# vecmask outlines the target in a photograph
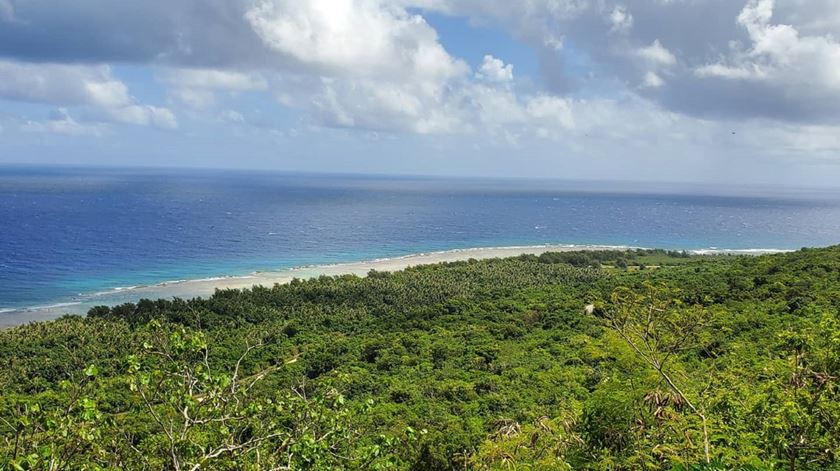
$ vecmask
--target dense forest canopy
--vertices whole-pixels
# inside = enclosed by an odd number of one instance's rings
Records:
[[[552,470],[557,469],[840,469],[840,247],[757,257],[699,257],[664,251],[575,252],[416,267],[401,272],[314,279],[243,291],[223,290],[208,299],[150,301],[93,309],[86,318],[72,317],[0,331],[0,469],[231,469],[394,469],[417,470],[484,469]]]

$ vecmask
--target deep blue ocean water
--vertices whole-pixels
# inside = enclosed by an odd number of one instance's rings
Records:
[[[458,248],[544,244],[600,244],[689,249],[717,248],[738,249],[761,248],[791,249],[840,243],[840,195],[830,191],[774,190],[594,183],[309,175],[220,171],[120,170],[113,169],[0,167],[0,310],[58,303],[82,293],[175,280],[242,274],[304,265],[363,260]]]

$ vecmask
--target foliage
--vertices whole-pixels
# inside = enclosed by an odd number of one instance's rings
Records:
[[[695,257],[679,252],[633,250],[553,254],[416,267],[400,272],[322,278],[242,291],[224,290],[207,299],[141,301],[135,304],[95,308],[86,318],[72,317],[0,331],[0,469],[327,469],[486,470],[623,469],[702,470],[735,469],[840,469],[840,247],[761,257]]]

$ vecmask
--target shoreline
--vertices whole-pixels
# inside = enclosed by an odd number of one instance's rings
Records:
[[[247,289],[257,286],[270,286],[289,283],[294,279],[307,279],[323,276],[353,275],[364,276],[372,270],[387,272],[399,271],[413,266],[462,261],[473,259],[477,260],[513,257],[524,254],[537,255],[547,252],[622,250],[644,249],[645,248],[623,245],[598,245],[547,244],[515,246],[466,248],[416,253],[393,257],[318,265],[310,265],[272,271],[253,272],[245,275],[220,276],[198,279],[172,280],[150,285],[120,287],[82,295],[75,299],[48,305],[16,309],[12,308],[0,310],[0,329],[40,321],[52,320],[67,314],[85,315],[91,307],[102,305],[112,306],[128,302],[136,302],[143,298],[158,299],[208,297],[218,289]],[[711,249],[685,250],[692,255],[759,255],[788,252],[792,250],[770,249]]]

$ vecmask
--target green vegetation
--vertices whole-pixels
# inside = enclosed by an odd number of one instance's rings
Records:
[[[209,299],[154,301],[92,309],[88,318],[72,317],[0,331],[0,470],[159,469],[196,470],[282,469],[529,470],[596,469],[613,470],[840,469],[840,247],[758,257],[697,257],[662,251],[564,253],[418,267],[399,272],[317,279],[244,291],[219,291]]]

